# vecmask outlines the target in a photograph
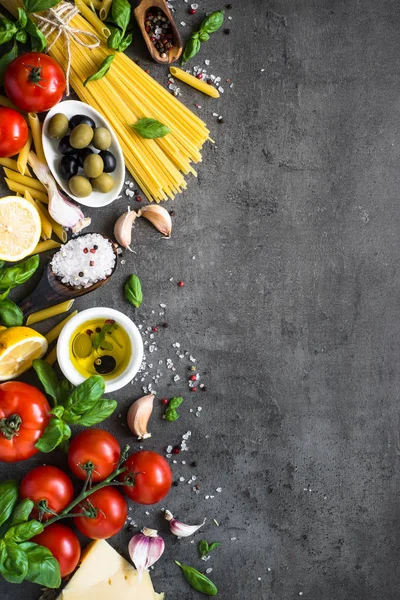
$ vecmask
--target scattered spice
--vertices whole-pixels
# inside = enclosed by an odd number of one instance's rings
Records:
[[[153,12],[154,9],[149,9],[145,18],[145,29],[149,36],[155,48],[164,59],[167,55],[167,52],[174,46],[173,32],[171,23],[164,13],[160,10]]]
[[[183,287],[184,286],[184,282],[183,281],[179,281],[177,285],[179,286],[177,287]]]

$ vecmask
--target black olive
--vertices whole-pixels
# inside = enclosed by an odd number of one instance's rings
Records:
[[[100,152],[100,155],[103,160],[104,166],[104,172],[109,173],[114,171],[116,167],[116,160],[115,156],[108,150],[104,150]]]
[[[94,120],[89,117],[85,115],[74,115],[69,121],[69,125],[72,131],[77,125],[84,124],[91,126],[89,127],[95,128],[96,126]]]
[[[77,158],[71,155],[63,156],[60,162],[60,166],[59,171],[62,178],[68,180],[72,177],[78,173],[79,164]]]
[[[114,357],[109,355],[104,355],[97,358],[94,362],[94,367],[97,373],[104,375],[113,372],[116,367],[116,361]]]
[[[71,146],[69,139],[69,135],[63,137],[59,143],[59,144],[58,148],[60,153],[66,155],[70,154],[74,154],[77,152],[76,149]]]
[[[83,164],[85,160],[89,155],[94,153],[93,150],[88,147],[84,148],[82,148],[78,153],[79,166],[83,168]]]

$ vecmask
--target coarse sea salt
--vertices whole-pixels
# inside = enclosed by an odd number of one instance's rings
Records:
[[[52,271],[56,277],[60,278],[62,283],[73,287],[79,289],[88,287],[99,281],[104,279],[111,274],[114,267],[116,258],[112,244],[108,239],[99,234],[93,233],[78,237],[71,240],[63,246],[53,257],[51,264]]]

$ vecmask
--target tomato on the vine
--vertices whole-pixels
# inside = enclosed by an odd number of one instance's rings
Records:
[[[120,475],[121,481],[134,480],[134,486],[124,486],[123,491],[129,498],[138,503],[147,505],[156,503],[163,499],[168,493],[171,487],[172,481],[172,473],[169,465],[165,458],[156,452],[148,451],[140,451],[130,455],[123,465],[127,470]]]
[[[121,452],[119,444],[115,437],[108,432],[98,428],[92,428],[83,431],[73,438],[68,451],[68,461],[71,471],[80,479],[85,480],[88,472],[91,471],[91,478],[94,483],[102,480],[109,476],[116,468],[119,461]]]
[[[23,148],[28,138],[28,127],[25,120],[21,114],[15,110],[7,107],[0,107],[0,158],[15,156]]]
[[[30,498],[36,505],[32,511],[31,516],[37,518],[40,513],[40,506],[43,504],[47,507],[54,513],[59,513],[71,503],[73,498],[73,487],[71,479],[58,467],[48,465],[46,466],[39,466],[31,470],[22,480],[20,486],[20,495],[21,499]],[[51,518],[52,514],[44,511],[42,520],[47,520]]]
[[[50,407],[44,394],[34,387],[25,383],[9,381],[0,385],[0,461],[13,462],[29,458],[38,452],[34,445],[44,431],[50,419]]]
[[[126,520],[128,512],[127,504],[122,494],[113,487],[107,486],[96,491],[80,504],[76,512],[84,512],[85,509],[94,507],[97,515],[93,518],[86,516],[77,516],[73,518],[76,526],[81,533],[92,539],[106,539],[118,533],[122,528]]]
[[[75,570],[81,555],[81,548],[80,543],[75,533],[68,527],[59,523],[53,523],[46,527],[43,532],[31,539],[30,541],[45,547],[49,549],[60,565],[60,571],[61,577],[65,577]]]
[[[40,112],[47,111],[61,100],[65,90],[66,82],[64,73],[60,65],[48,55],[37,52],[29,52],[14,59],[8,66],[5,72],[4,79],[4,87],[7,95],[18,109],[28,112]]]

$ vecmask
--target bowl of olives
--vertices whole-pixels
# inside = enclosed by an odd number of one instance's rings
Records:
[[[125,170],[123,155],[118,139],[106,119],[97,111],[86,103],[78,101],[66,101],[59,103],[48,112],[43,125],[42,139],[44,152],[47,163],[54,177],[61,188],[73,199],[81,204],[92,207],[100,207],[110,204],[119,196],[124,182]]]

